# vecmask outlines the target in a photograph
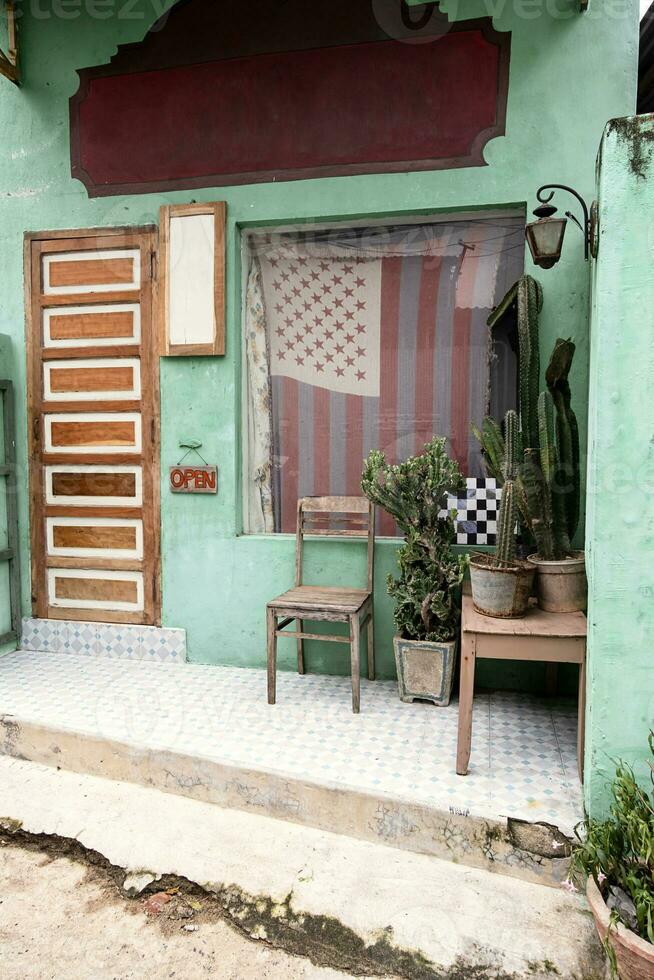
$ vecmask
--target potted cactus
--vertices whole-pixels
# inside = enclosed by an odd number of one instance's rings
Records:
[[[571,543],[577,528],[579,517],[580,485],[579,441],[576,416],[572,409],[568,376],[575,351],[573,341],[560,339],[556,342],[546,373],[547,389],[540,393],[537,405],[538,433],[538,447],[526,449],[520,474],[530,529],[538,550],[527,559],[537,568],[537,594],[540,607],[550,612],[570,612],[585,609],[587,593],[584,552],[572,550]]]
[[[405,542],[398,552],[399,578],[388,575],[388,593],[395,601],[395,634],[394,645],[400,698],[404,701],[429,700],[440,706],[449,705],[456,659],[461,587],[467,562],[466,556],[455,556],[452,549],[455,538],[454,516],[445,510],[447,493],[456,494],[465,486],[458,464],[448,457],[444,438],[436,437],[425,445],[423,453],[397,465],[388,465],[381,450],[372,450],[365,462],[361,485],[362,491],[374,504],[383,508],[392,516],[405,536]]]
[[[515,300],[517,308],[519,351],[519,396],[521,449],[515,490],[523,545],[537,549],[527,560],[537,569],[537,593],[539,606],[547,611],[564,612],[585,609],[587,588],[583,552],[572,550],[572,541],[578,525],[580,504],[580,465],[577,421],[572,407],[568,377],[576,347],[571,340],[557,340],[545,375],[546,389],[540,392],[540,369],[538,319],[543,303],[542,289],[532,277],[523,276],[488,320],[490,324]],[[505,446],[500,426],[492,418],[486,418],[480,430],[473,426],[473,431],[481,445],[488,471],[502,487],[505,479],[502,463]]]
[[[515,618],[524,616],[527,610],[533,584],[535,569],[533,565],[516,558],[516,525],[518,517],[518,498],[519,494],[518,471],[520,464],[521,453],[519,423],[517,413],[510,409],[505,418],[504,456],[502,466],[503,489],[498,520],[497,548],[494,555],[476,554],[470,559],[470,572],[473,603],[477,611],[486,616],[501,618]]]

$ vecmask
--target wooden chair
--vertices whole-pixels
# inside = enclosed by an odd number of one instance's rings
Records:
[[[267,604],[268,704],[276,704],[276,666],[277,640],[279,636],[296,637],[298,673],[305,674],[303,640],[312,639],[349,644],[351,653],[352,705],[353,712],[358,713],[360,709],[360,629],[367,625],[367,645],[368,679],[375,678],[373,610],[374,509],[367,499],[353,496],[305,497],[298,500],[296,546],[296,586]],[[308,535],[367,539],[367,589],[319,586],[303,584],[303,538]],[[349,623],[349,636],[309,633],[304,632],[304,620]],[[286,627],[295,621],[299,624],[296,632],[286,631]]]

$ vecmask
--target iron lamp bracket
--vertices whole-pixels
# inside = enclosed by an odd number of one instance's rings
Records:
[[[546,209],[550,214],[556,212],[554,206],[550,204],[556,190],[562,190],[572,195],[577,201],[582,209],[583,223],[573,214],[569,211],[565,212],[566,217],[570,219],[579,227],[584,237],[584,257],[587,262],[590,256],[597,257],[598,229],[598,213],[596,201],[592,204],[590,210],[581,195],[570,186],[562,184],[547,184],[539,188],[536,195],[542,210]]]

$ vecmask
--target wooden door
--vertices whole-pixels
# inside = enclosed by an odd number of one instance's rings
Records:
[[[32,571],[32,603],[35,616],[80,620],[156,624],[159,616],[159,392],[153,308],[153,273],[156,254],[156,229],[120,229],[46,233],[26,236],[26,284]]]

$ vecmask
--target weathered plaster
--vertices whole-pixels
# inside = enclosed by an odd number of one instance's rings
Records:
[[[654,689],[652,683],[652,636],[654,628],[654,115],[612,120],[606,127],[599,164],[600,248],[595,269],[591,331],[587,545],[589,588],[589,698],[587,748],[590,776],[585,789],[590,814],[604,813],[609,800],[608,783],[614,771],[614,759],[621,758],[634,765],[640,777],[649,779],[647,736],[654,723]]]
[[[219,465],[219,497],[172,495],[162,487],[163,622],[187,628],[190,660],[260,666],[264,657],[264,602],[292,583],[294,543],[287,537],[265,539],[241,536],[240,418],[241,386],[239,228],[246,224],[352,218],[532,204],[537,186],[557,179],[575,186],[587,199],[593,197],[595,152],[607,118],[631,112],[635,103],[637,2],[629,0],[617,11],[598,4],[583,17],[565,3],[524,4],[516,0],[492,4],[476,0],[445,4],[454,20],[496,13],[495,28],[513,31],[507,134],[486,146],[487,167],[435,172],[350,177],[89,200],[81,183],[71,179],[68,151],[68,99],[77,89],[75,69],[108,61],[118,44],[139,40],[162,9],[159,4],[138,0],[105,20],[92,17],[96,4],[67,8],[24,9],[21,25],[24,83],[20,89],[3,82],[0,91],[0,296],[0,330],[11,335],[16,347],[21,531],[24,554],[28,552],[25,398],[22,266],[22,234],[26,230],[156,222],[160,204],[180,201],[225,199],[228,207],[227,355],[223,358],[161,360],[162,472],[179,458],[178,440],[183,436],[201,439],[203,456]],[[558,267],[542,275],[546,294],[541,336],[544,356],[558,335],[573,337],[578,350],[571,379],[585,447],[585,395],[587,386],[589,269],[582,259],[582,238],[571,227],[563,258]],[[385,574],[394,567],[395,542],[381,540],[377,548],[376,603],[377,660],[380,677],[393,676],[392,608],[385,594]],[[346,545],[317,555],[313,567],[327,580],[345,581],[354,566],[354,549]],[[310,670],[347,671],[345,658],[334,658],[324,645],[309,644],[307,659]],[[523,686],[528,672],[503,665],[490,674],[480,668],[480,679]],[[23,561],[23,607],[29,613],[29,561]],[[280,642],[280,667],[292,667],[293,649]]]

